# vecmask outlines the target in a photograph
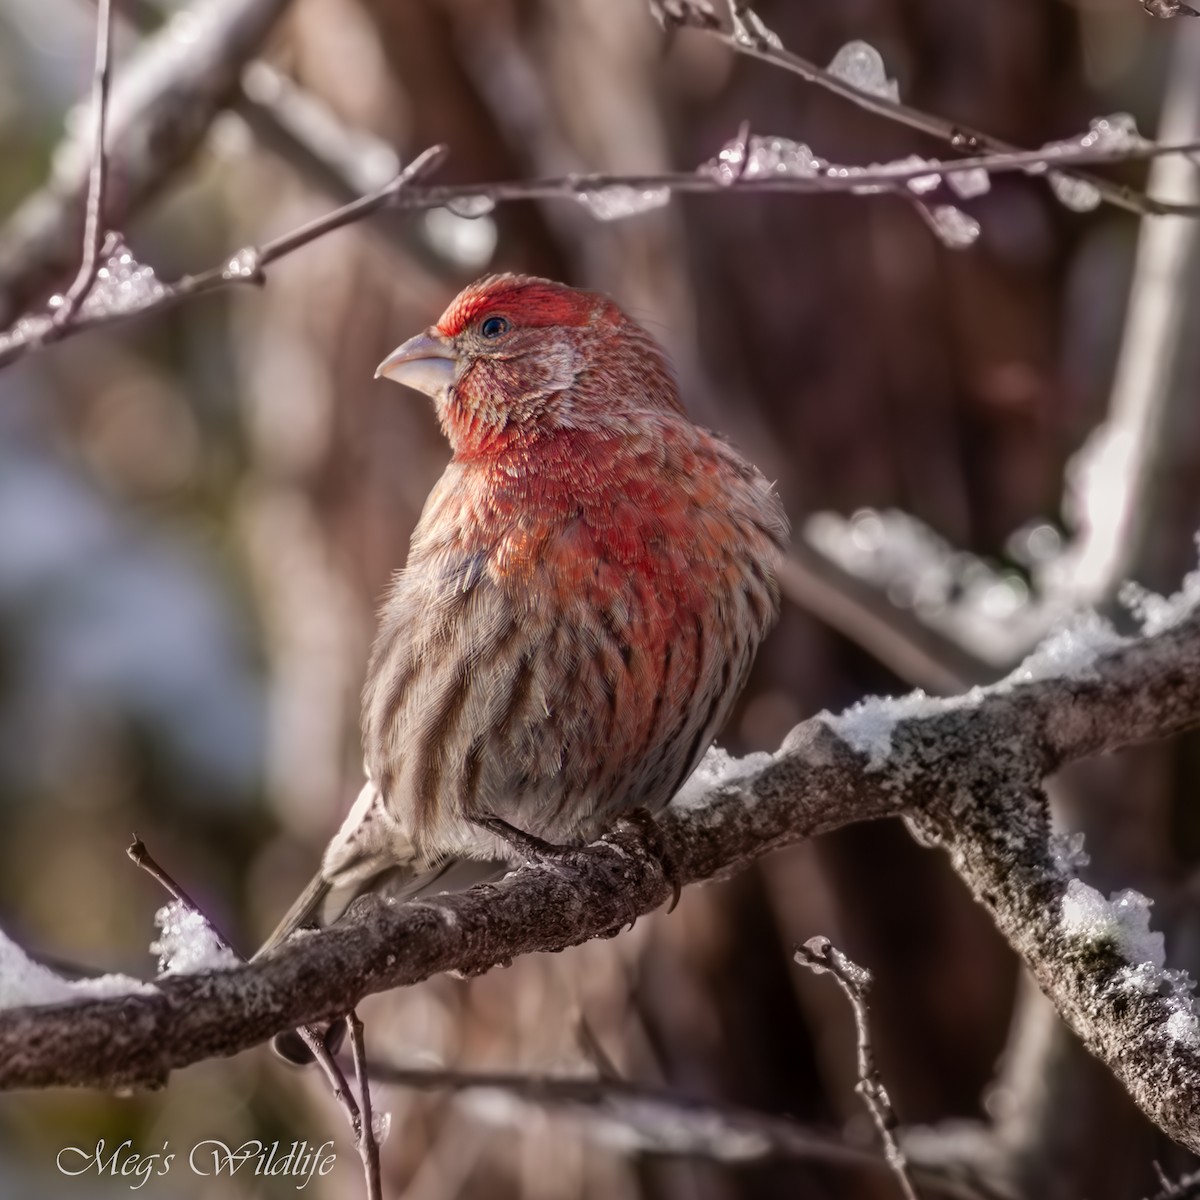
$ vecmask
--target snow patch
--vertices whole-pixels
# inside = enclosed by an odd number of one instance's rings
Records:
[[[137,995],[154,994],[157,990],[153,985],[119,974],[76,980],[67,979],[28,957],[25,951],[0,931],[0,1009]]]
[[[1095,612],[1087,611],[1077,615],[1048,635],[1017,668],[995,686],[995,690],[1009,690],[1016,685],[1054,678],[1081,679],[1093,677],[1096,660],[1125,644],[1126,639],[1120,636],[1108,621]]]
[[[159,956],[159,975],[191,974],[207,971],[229,969],[240,965],[240,960],[218,936],[203,915],[179,901],[174,901],[158,910],[155,916],[155,923],[161,931],[160,935],[150,946],[150,952]]]
[[[742,758],[735,758],[722,748],[712,745],[694,771],[684,783],[671,802],[671,806],[676,809],[686,809],[702,807],[708,803],[714,790],[739,782],[763,769],[773,761],[774,755],[763,752],[750,753]]]
[[[1147,963],[1160,972],[1166,963],[1163,934],[1149,929],[1149,912],[1152,901],[1132,889],[1124,889],[1106,900],[1101,892],[1076,878],[1069,881],[1061,906],[1060,929],[1065,936],[1090,942],[1113,941],[1119,954],[1129,963],[1137,965]]]
[[[1022,685],[1054,678],[1081,679],[1094,677],[1097,659],[1126,643],[1106,620],[1093,612],[1085,612],[1065,623],[1047,637],[1013,672],[991,685],[973,688],[957,697],[933,697],[918,689],[902,697],[868,697],[837,716],[824,711],[817,716],[856,752],[867,755],[869,772],[884,768],[891,753],[893,731],[900,721],[937,716],[954,710],[977,707],[986,696],[1005,694]]]
[[[983,689],[976,688],[960,697],[932,697],[919,689],[902,697],[870,697],[863,699],[840,714],[820,713],[816,717],[854,750],[868,757],[867,771],[882,770],[891,754],[893,731],[898,723],[905,720],[925,718],[947,712],[959,707],[974,707],[982,697]]]

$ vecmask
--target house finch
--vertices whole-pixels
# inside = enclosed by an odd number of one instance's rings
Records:
[[[512,854],[506,842],[475,822],[495,816],[526,833],[558,843],[589,840],[623,812],[662,809],[705,753],[746,681],[759,644],[778,614],[775,562],[789,529],[779,499],[760,473],[724,442],[687,419],[665,354],[648,334],[605,297],[529,276],[488,277],[464,289],[433,327],[395,349],[376,373],[430,395],[454,456],[426,502],[408,556],[384,603],[363,697],[363,739],[367,784],[323,857],[321,869],[263,950],[326,909],[332,891],[346,898],[383,882],[399,896],[463,886]]]

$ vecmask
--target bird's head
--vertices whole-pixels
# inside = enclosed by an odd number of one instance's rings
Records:
[[[648,334],[604,296],[531,276],[503,275],[484,278],[463,289],[434,326],[396,348],[375,372],[433,397],[443,429],[457,454],[485,453],[518,440],[531,440],[564,429],[603,431],[617,428],[648,410],[682,412],[675,382],[662,350]]]

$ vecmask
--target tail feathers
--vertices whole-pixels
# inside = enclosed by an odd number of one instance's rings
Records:
[[[360,872],[352,886],[334,886],[320,873],[311,881],[255,957],[266,954],[287,940],[295,930],[310,925],[322,925],[334,920],[358,896],[371,889],[395,901],[448,892],[463,891],[478,883],[498,880],[510,867],[506,862],[459,859],[449,859],[435,868],[418,872],[411,866],[386,865],[373,877]],[[282,1059],[297,1065],[306,1065],[312,1061],[312,1052],[298,1032],[293,1030],[277,1034],[271,1042],[275,1051]],[[336,1053],[344,1032],[344,1022],[337,1020],[323,1030],[323,1038],[330,1053]]]
[[[331,891],[331,883],[318,871],[253,958],[258,959],[286,941],[294,931],[308,924],[319,924],[325,902]]]

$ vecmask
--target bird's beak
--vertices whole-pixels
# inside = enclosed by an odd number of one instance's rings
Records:
[[[375,378],[382,376],[435,398],[445,393],[454,381],[456,359],[454,346],[435,329],[431,328],[423,334],[415,336],[398,347],[380,363],[375,372]]]

